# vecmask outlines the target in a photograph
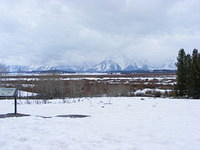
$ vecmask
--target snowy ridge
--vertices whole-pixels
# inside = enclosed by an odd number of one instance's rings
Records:
[[[98,72],[115,71],[121,71],[121,69],[120,65],[111,60],[105,60],[100,63],[96,65],[91,69]]]
[[[90,64],[72,65],[53,66],[16,66],[18,65],[9,66],[9,71],[12,72],[22,72],[39,71],[58,70],[62,71],[77,72],[111,72],[124,71],[128,71],[147,70],[156,70],[156,69],[160,70],[164,69],[169,70],[174,70],[176,69],[175,64],[174,62],[170,61],[165,64],[158,65],[144,64],[138,64],[134,63],[125,65],[122,69],[121,65],[114,61],[109,59],[108,59],[94,65]]]

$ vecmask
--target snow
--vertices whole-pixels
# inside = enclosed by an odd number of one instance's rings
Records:
[[[136,81],[134,80],[139,81],[137,80],[142,81],[151,81],[156,80],[168,83],[171,82],[176,79],[176,76],[166,76],[162,77],[60,77],[60,79],[65,80],[125,80]],[[25,81],[32,81],[39,80],[39,78],[37,77],[33,77],[29,78],[6,78],[6,81],[16,81],[20,80]]]
[[[134,92],[134,94],[137,94],[135,95],[140,94],[146,94],[148,92],[160,92],[161,93],[170,92],[173,90],[169,89],[156,89],[146,88],[144,89],[139,89]]]
[[[0,119],[0,150],[11,150],[15,149],[22,150],[61,150],[65,149],[70,150],[139,150],[199,150],[200,142],[200,101],[196,100],[186,100],[182,99],[178,100],[174,99],[150,98],[127,97],[109,98],[103,97],[101,98],[92,98],[70,99],[66,99],[66,103],[63,103],[63,100],[56,100],[50,101],[46,104],[27,104],[23,101],[19,101],[18,110],[21,113],[30,114],[31,116],[27,117]],[[13,111],[13,100],[0,100],[0,114],[5,114]],[[90,115],[90,117],[84,118],[64,118],[52,117],[58,115],[66,115],[69,114],[77,114]],[[42,118],[38,116],[48,116],[53,118]]]
[[[35,96],[39,95],[37,94],[39,93],[30,92],[19,90],[18,91],[18,96],[21,97]]]

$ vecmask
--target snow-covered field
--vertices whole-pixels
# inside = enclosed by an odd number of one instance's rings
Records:
[[[182,100],[154,98],[141,98],[135,97],[125,98],[120,97],[118,98],[92,98],[72,99],[66,100],[66,103],[62,103],[62,100],[54,101],[52,103],[44,104],[27,104],[23,102],[19,102],[18,111],[20,113],[30,114],[32,116],[26,117],[0,119],[0,150],[85,150],[199,150],[200,146],[200,101],[196,100]],[[4,114],[13,112],[13,101],[9,100],[5,101],[0,101],[0,114]],[[67,115],[70,114],[75,114],[90,115],[90,117],[84,118],[71,118],[53,117],[59,115]],[[53,118],[43,118],[38,116],[52,117]]]

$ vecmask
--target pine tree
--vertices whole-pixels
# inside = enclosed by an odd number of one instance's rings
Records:
[[[185,68],[186,60],[186,55],[184,49],[180,49],[179,52],[177,60],[177,65],[176,63],[177,69],[177,83],[176,87],[177,95],[182,96],[184,96],[186,93],[187,89],[187,85],[186,80],[187,82],[186,67]]]
[[[184,49],[181,49],[179,52],[177,60],[177,83],[176,87],[177,95],[182,96],[189,96],[195,98],[200,98],[200,54],[197,49],[194,49],[192,55],[192,56],[188,54],[186,56]]]
[[[192,94],[193,98],[200,98],[200,54],[199,54],[197,49],[195,49],[193,50],[192,59],[192,89],[191,87],[192,91]]]
[[[198,83],[197,85],[198,77],[198,50],[196,49],[194,49],[192,54],[192,58],[191,71],[192,76],[191,77],[191,90],[190,88],[191,92],[191,96],[194,98],[198,98],[198,89],[197,91],[198,87]]]
[[[187,54],[186,57],[185,63],[184,66],[185,64],[186,74],[186,89],[187,89],[185,94],[189,96],[191,96],[191,92],[192,82],[192,68],[191,70],[192,66],[192,59],[190,54]]]
[[[196,83],[197,81],[197,86],[198,98],[200,98],[200,53],[198,53],[198,57],[197,60],[198,58],[197,63],[198,63],[197,68],[197,80]]]

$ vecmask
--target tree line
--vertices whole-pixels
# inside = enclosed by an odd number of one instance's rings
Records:
[[[197,49],[194,49],[192,53],[192,55],[188,54],[186,54],[184,49],[180,49],[178,54],[176,66],[177,66],[177,81],[176,88],[175,86],[177,96],[184,96],[194,98],[200,98],[200,54]]]

